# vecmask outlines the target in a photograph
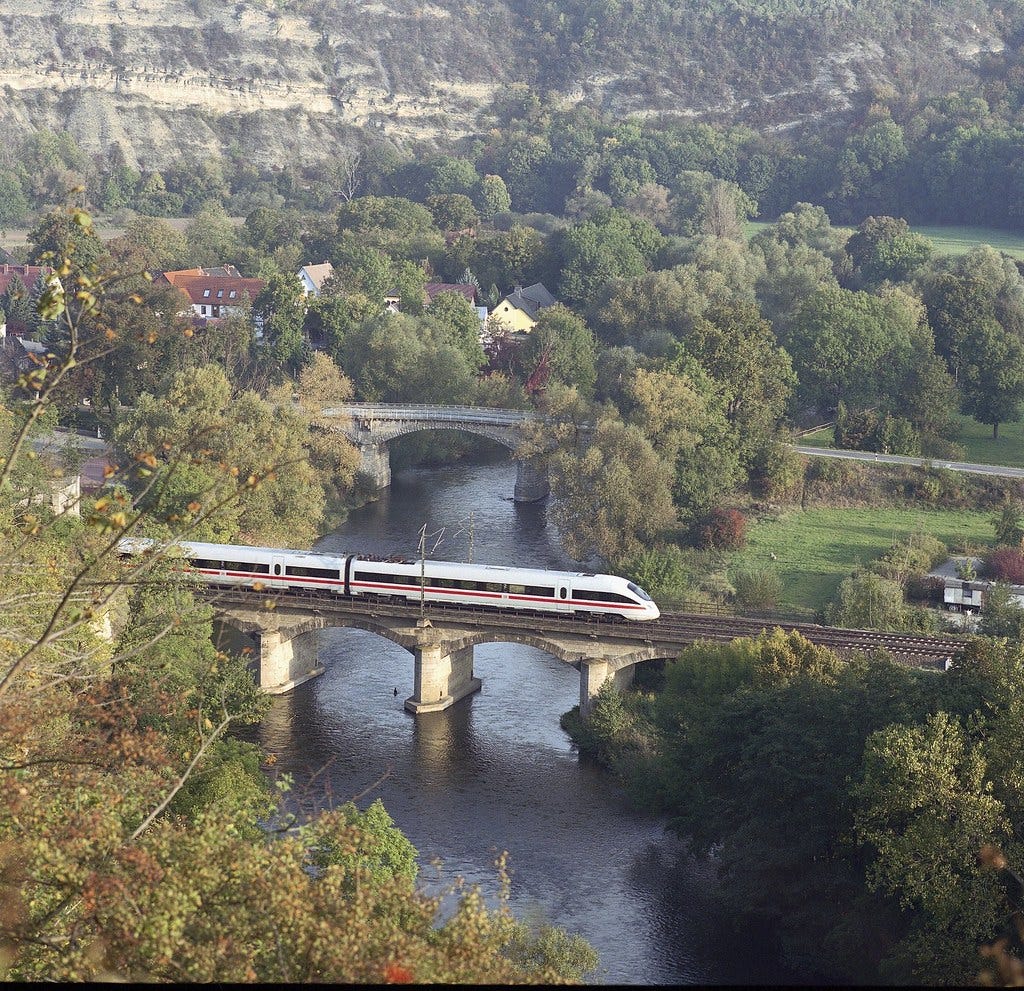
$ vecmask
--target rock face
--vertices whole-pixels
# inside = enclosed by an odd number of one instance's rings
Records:
[[[382,4],[350,3],[345,24],[316,31],[307,18],[279,13],[271,2],[214,3],[210,0],[4,0],[0,8],[0,128],[12,136],[40,128],[70,132],[83,149],[98,154],[119,143],[130,164],[154,169],[181,155],[218,155],[235,143],[245,156],[264,165],[285,160],[312,162],[352,145],[355,130],[368,128],[399,141],[460,135],[503,79],[483,70],[459,77],[445,71],[444,47],[462,45],[459,62],[467,63],[466,46],[481,46],[443,10],[410,5],[406,15]],[[431,30],[444,42],[426,47],[413,57],[396,60],[387,54],[394,45],[406,46]],[[407,85],[388,63],[419,65],[433,46],[435,62]]]
[[[553,68],[550,43],[524,3],[391,0],[385,3],[338,0],[4,0],[0,5],[0,128],[13,137],[42,128],[69,132],[87,152],[101,154],[118,144],[130,164],[151,170],[181,157],[216,156],[231,151],[259,164],[319,162],[354,146],[368,132],[396,142],[434,142],[476,132],[479,111],[516,79],[561,91],[567,102],[585,101],[617,113],[664,113],[709,118],[759,116],[758,124],[784,127],[805,116],[844,109],[853,93],[887,80],[895,51],[911,44],[895,30],[883,42],[841,34],[824,50],[806,51],[789,73],[761,71],[738,57],[735,71],[726,71],[696,44],[688,60],[648,39],[627,52],[620,46],[599,47]],[[978,9],[980,21],[968,21],[949,8],[926,23],[925,41],[942,59],[922,59],[954,80],[983,52],[1000,50],[1002,42],[978,0],[956,0],[948,6]]]

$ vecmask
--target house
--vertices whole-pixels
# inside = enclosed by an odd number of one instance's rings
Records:
[[[452,284],[431,282],[426,284],[425,289],[427,306],[439,295],[444,292],[451,292],[463,296],[474,308],[476,303],[476,286],[471,283],[456,283]]]
[[[324,283],[334,272],[331,262],[325,262],[318,264],[301,266],[298,275],[303,288],[304,296],[319,296]]]
[[[424,288],[424,305],[427,309],[435,298],[442,293],[449,292],[463,296],[479,315],[483,309],[486,318],[486,309],[476,306],[476,299],[477,287],[471,283],[444,283],[432,282],[426,284]],[[392,312],[400,312],[400,296],[396,289],[384,296],[385,310]]]
[[[1,263],[0,268],[0,295],[4,294],[13,280],[17,277],[29,291],[41,278],[45,278],[51,272],[51,268],[47,266],[38,266]]]
[[[558,302],[540,282],[524,288],[516,286],[512,293],[504,297],[489,315],[489,320],[499,321],[514,332],[527,333],[536,325],[540,310]]]
[[[265,280],[241,277],[234,266],[227,265],[213,268],[197,268],[159,273],[154,280],[154,284],[167,283],[176,287],[188,298],[194,317],[203,322],[220,319],[238,313],[245,302],[252,303],[266,285]]]

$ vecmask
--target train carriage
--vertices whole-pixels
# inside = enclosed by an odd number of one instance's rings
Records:
[[[649,595],[637,585],[615,575],[525,569],[454,562],[383,559],[354,555],[333,555],[304,551],[177,540],[166,549],[183,560],[187,569],[205,583],[215,587],[255,587],[272,591],[360,597],[382,601],[400,599],[412,603],[420,601],[531,613],[581,614],[618,619],[645,620],[657,618],[659,610]],[[134,557],[160,546],[146,538],[125,538],[118,547],[123,557]]]

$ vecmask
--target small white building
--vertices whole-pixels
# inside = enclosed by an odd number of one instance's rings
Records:
[[[981,558],[969,557],[950,558],[931,573],[933,577],[943,578],[943,605],[948,611],[971,613],[982,609],[987,595],[996,583],[992,581],[975,577],[965,577],[965,575],[976,575],[982,569],[983,563]],[[1009,603],[1024,608],[1024,586],[1010,585]]]
[[[305,265],[300,268],[298,276],[303,288],[304,295],[316,297],[320,295],[323,284],[334,272],[332,264],[326,261],[319,264]]]

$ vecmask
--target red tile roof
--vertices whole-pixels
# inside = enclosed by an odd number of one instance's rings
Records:
[[[40,276],[48,274],[51,270],[49,266],[37,266],[0,264],[0,294],[5,293],[12,280],[17,276],[27,289],[31,290]]]
[[[204,269],[191,269],[172,272],[164,272],[160,275],[169,283],[182,290],[194,305],[239,306],[245,295],[252,302],[266,284],[264,280],[237,276],[205,274]]]

